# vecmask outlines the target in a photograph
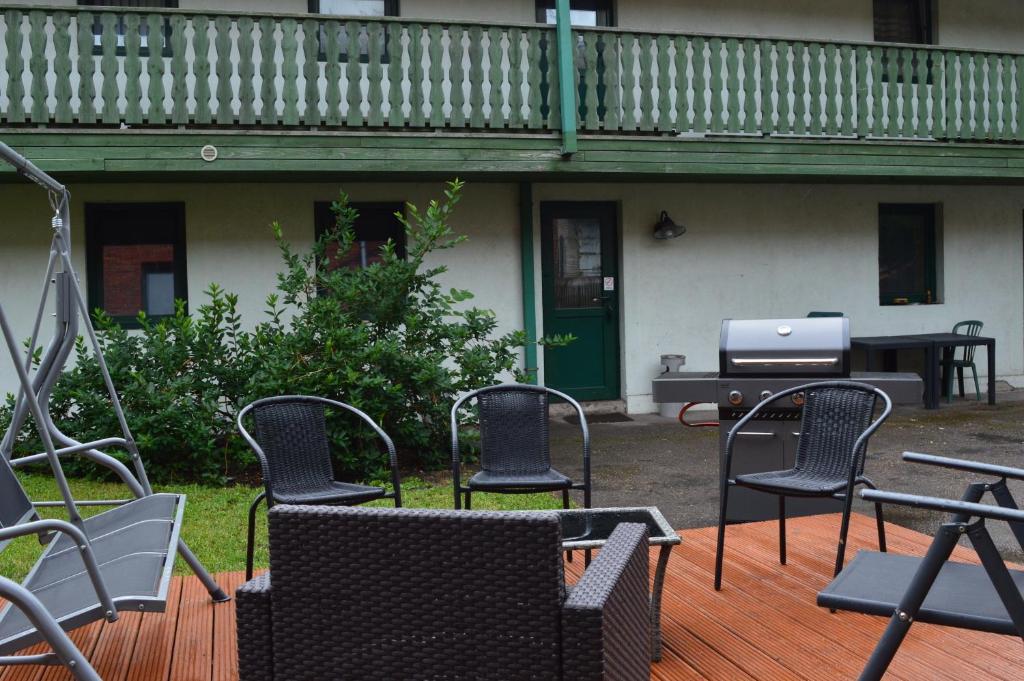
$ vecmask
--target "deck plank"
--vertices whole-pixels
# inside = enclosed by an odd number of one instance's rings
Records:
[[[207,592],[198,579],[190,578],[184,581],[178,613],[178,622],[174,652],[168,681],[210,681],[212,677],[214,651],[213,646],[214,607]]]
[[[652,678],[658,681],[688,681],[700,679],[791,679],[809,681],[857,677],[887,622],[884,618],[846,612],[832,613],[815,605],[816,594],[831,578],[838,527],[838,515],[790,519],[788,538],[789,559],[786,567],[778,564],[776,523],[772,522],[729,526],[722,592],[712,590],[715,543],[715,527],[680,531],[684,543],[673,550],[666,576],[663,609],[663,661],[652,666]],[[198,579],[177,577],[172,581],[166,613],[124,613],[116,624],[94,623],[71,633],[106,681],[233,681],[237,675],[234,603],[213,605]],[[914,624],[886,677],[899,680],[986,678],[1017,680],[1024,665],[1024,647],[1013,637]],[[894,552],[922,555],[932,538],[887,523],[888,548]],[[861,549],[878,549],[873,517],[854,515],[848,542],[848,561]],[[63,669],[11,667],[0,670],[0,681],[47,681],[70,678]],[[223,573],[216,578],[230,594],[243,582],[242,573]],[[575,582],[584,566],[578,558],[566,567],[567,579]],[[961,546],[953,554],[957,560],[978,562],[972,549]],[[652,577],[656,550],[651,553]]]

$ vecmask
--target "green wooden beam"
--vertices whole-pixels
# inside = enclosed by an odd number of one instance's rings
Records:
[[[585,148],[566,160],[561,156],[558,136],[498,135],[345,134],[123,130],[119,131],[53,131],[25,128],[0,129],[0,138],[46,171],[77,181],[151,181],[168,178],[177,181],[305,181],[313,177],[335,182],[352,176],[370,180],[466,177],[471,180],[532,181],[811,181],[834,182],[896,180],[923,183],[970,181],[1021,184],[1024,180],[1024,145],[927,142],[902,143],[856,140],[733,138],[622,137],[587,135]],[[209,164],[198,155],[203,144],[215,145],[218,159]],[[14,170],[0,166],[0,181],[15,180]]]
[[[556,31],[561,119],[562,137],[562,154],[568,156],[577,152],[578,146],[576,122],[577,116],[572,35],[570,7],[569,0],[556,0]]]
[[[533,204],[532,183],[523,181],[519,186],[519,204],[521,232],[521,276],[523,315],[523,326],[526,336],[526,344],[524,354],[524,371],[528,383],[536,384],[538,377],[538,362],[534,254],[533,243],[534,239]]]

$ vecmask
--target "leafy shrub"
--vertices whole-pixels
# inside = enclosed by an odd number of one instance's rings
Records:
[[[449,409],[458,393],[495,382],[502,373],[515,372],[517,349],[527,341],[521,330],[496,336],[497,318],[492,311],[463,305],[473,297],[469,290],[443,289],[438,280],[447,268],[425,264],[428,254],[458,246],[465,238],[455,235],[448,222],[462,194],[462,182],[449,182],[442,201],[431,201],[424,211],[408,205],[408,219],[401,216],[407,235],[407,257],[400,257],[392,241],[381,248],[379,261],[359,270],[333,266],[329,252],[348,252],[356,239],[352,227],[357,214],[344,194],[333,205],[337,226],[320,237],[310,251],[298,253],[284,237],[280,224],[272,227],[284,261],[275,293],[268,297],[266,318],[250,331],[241,329],[236,297],[212,283],[205,293],[208,301],[190,316],[180,301],[173,316],[154,322],[140,314],[141,333],[128,333],[103,314],[96,315],[100,343],[151,478],[216,482],[251,468],[254,459],[235,432],[237,409],[254,399],[279,394],[314,394],[341,400],[363,410],[384,427],[399,448],[401,465],[435,469],[446,465],[449,443]],[[51,402],[55,421],[66,432],[85,440],[118,433],[97,365],[83,341],[78,340],[78,360],[57,385]],[[342,415],[330,415],[329,426],[337,472],[343,479],[373,479],[381,477],[388,463],[373,434]],[[33,437],[21,447],[40,451]],[[547,343],[565,343],[570,338],[550,338]]]

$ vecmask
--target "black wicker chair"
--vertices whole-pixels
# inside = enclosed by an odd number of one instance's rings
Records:
[[[836,575],[842,570],[854,488],[858,485],[875,486],[863,473],[868,440],[888,417],[892,409],[891,400],[884,392],[870,385],[848,381],[826,381],[799,386],[778,392],[757,405],[734,426],[728,437],[720,491],[720,510],[715,571],[715,590],[721,589],[728,497],[731,486],[741,486],[779,496],[779,546],[781,563],[786,564],[786,497],[830,497],[844,501],[835,568]],[[804,393],[803,419],[793,469],[731,476],[731,461],[736,435],[767,406],[778,400],[799,393]],[[886,551],[882,506],[876,503],[875,509],[880,551]],[[872,420],[878,399],[884,404],[881,414]]]
[[[647,527],[640,524],[620,524],[576,585],[567,593],[562,569],[560,519],[552,512],[495,512],[279,505],[270,510],[270,573],[245,583],[237,592],[237,626],[240,681],[355,679],[363,681],[395,681],[429,679],[571,679],[583,681],[649,679],[650,671]]]
[[[583,490],[584,508],[591,508],[590,443],[586,419],[581,406],[570,396],[546,387],[522,384],[502,384],[473,391],[456,401],[451,411],[452,467],[455,509],[461,509],[464,494],[466,509],[471,508],[472,491],[506,493],[527,493],[562,490],[564,508],[569,508],[569,491],[573,489]],[[552,396],[562,399],[575,409],[580,420],[583,455],[583,481],[578,483],[551,467],[549,445],[549,404]],[[463,485],[461,475],[461,454],[459,442],[459,412],[472,400],[476,401],[480,427],[480,470]]]
[[[295,504],[335,504],[352,505],[383,498],[393,498],[396,507],[401,507],[401,491],[396,452],[392,440],[368,415],[350,405],[321,397],[288,395],[266,398],[254,402],[242,409],[237,420],[239,432],[252,448],[260,462],[265,490],[256,497],[249,509],[246,563],[246,579],[252,579],[256,512],[261,501],[266,499],[268,508],[278,503]],[[359,417],[379,436],[388,452],[393,488],[391,493],[382,487],[340,482],[334,479],[326,427],[325,408],[349,412]],[[255,428],[255,438],[244,428],[243,421],[251,411]]]

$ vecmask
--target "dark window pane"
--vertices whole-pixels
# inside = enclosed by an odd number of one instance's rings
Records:
[[[874,0],[874,41],[919,44],[931,44],[933,40],[933,31],[931,5],[931,0]]]
[[[405,234],[404,227],[395,216],[395,212],[402,212],[404,205],[400,203],[355,202],[350,205],[358,211],[359,215],[354,224],[355,242],[348,253],[338,254],[337,244],[329,244],[327,251],[327,255],[333,267],[346,267],[351,268],[366,267],[381,260],[380,249],[390,240],[394,241],[398,255],[403,258],[405,254]],[[335,214],[330,210],[330,203],[320,201],[314,205],[315,232],[317,239],[326,231],[336,228]]]
[[[881,204],[879,210],[879,287],[881,304],[922,303],[936,302],[936,256],[935,205],[926,205]]]
[[[186,299],[187,291],[185,260],[185,246],[184,209],[182,204],[86,204],[86,233],[87,265],[90,306],[102,308],[109,315],[124,322],[131,322],[141,310],[154,317],[173,314],[175,298]]]

